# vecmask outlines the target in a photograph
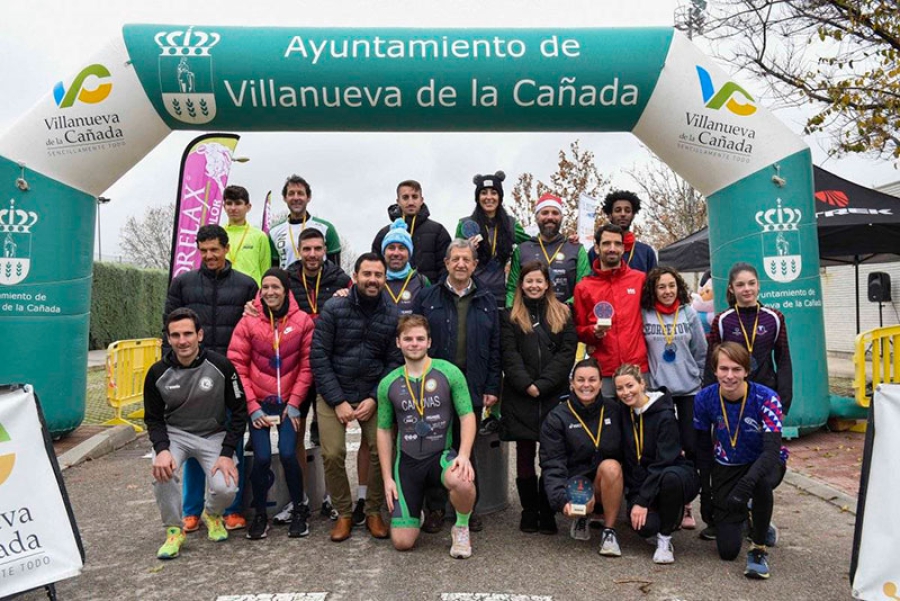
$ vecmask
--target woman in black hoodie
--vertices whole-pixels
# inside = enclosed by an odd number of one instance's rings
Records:
[[[672,533],[681,521],[685,505],[695,497],[699,489],[699,479],[692,464],[683,456],[678,425],[671,396],[665,388],[648,393],[639,366],[627,364],[616,369],[614,378],[617,396],[623,405],[619,414],[623,445],[625,490],[628,514],[632,528],[645,538],[656,537],[656,550],[652,559],[658,564],[674,563],[674,551],[671,539]]]

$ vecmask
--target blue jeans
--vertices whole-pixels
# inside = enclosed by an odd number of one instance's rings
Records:
[[[205,496],[206,474],[196,459],[190,458],[185,462],[183,472],[182,500],[183,516],[199,516],[204,508]],[[236,450],[238,471],[238,492],[232,504],[225,510],[224,515],[228,515],[242,512],[244,481],[244,452],[243,438],[240,445]]]
[[[272,459],[270,428],[259,429],[250,424],[250,435],[254,455],[250,478],[253,494],[253,506],[259,516],[266,513],[267,494],[271,485],[270,478],[270,470]],[[285,479],[294,507],[298,507],[302,504],[304,492],[302,471],[298,462],[296,452],[297,434],[290,419],[286,417],[278,426],[278,449]]]

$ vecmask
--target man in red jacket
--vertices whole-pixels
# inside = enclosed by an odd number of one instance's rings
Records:
[[[607,397],[615,397],[613,374],[619,366],[626,363],[637,364],[645,374],[649,369],[643,331],[640,297],[646,274],[628,266],[622,259],[624,252],[624,232],[618,225],[605,224],[595,232],[595,249],[598,257],[593,263],[591,275],[585,277],[575,286],[574,297],[575,320],[579,340],[587,345],[588,351],[600,364],[603,378],[602,394]]]

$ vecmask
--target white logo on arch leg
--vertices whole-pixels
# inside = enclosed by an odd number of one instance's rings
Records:
[[[802,258],[800,252],[799,224],[803,213],[798,209],[786,207],[782,207],[782,201],[779,197],[776,201],[776,208],[758,211],[755,217],[756,221],[763,229],[762,243],[763,247],[763,270],[767,276],[776,281],[783,283],[789,282],[799,277],[802,267]]]
[[[28,275],[30,268],[31,240],[32,235],[31,228],[39,219],[37,212],[15,209],[15,199],[10,199],[8,208],[0,211],[0,268],[0,284],[10,286],[22,282]]]

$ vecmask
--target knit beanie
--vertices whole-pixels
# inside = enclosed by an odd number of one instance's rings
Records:
[[[556,208],[561,214],[563,211],[563,204],[561,198],[549,193],[545,193],[540,197],[535,205],[534,212],[536,214],[540,212],[543,208],[550,207]]]
[[[287,314],[289,308],[291,291],[289,280],[290,277],[287,271],[280,268],[274,267],[267,270],[260,280],[260,284],[267,277],[274,277],[279,280],[285,291],[285,299],[281,307],[275,310],[271,310],[263,301],[262,305],[267,313],[272,313],[277,319]]]
[[[473,177],[473,181],[476,187],[475,190],[475,201],[478,202],[479,197],[481,190],[488,188],[492,188],[496,190],[498,194],[500,202],[501,204],[503,202],[504,192],[502,187],[502,183],[505,179],[505,173],[502,171],[498,171],[491,175],[484,175],[478,174]]]
[[[383,240],[381,247],[382,255],[388,245],[394,243],[398,243],[403,244],[408,250],[411,257],[413,253],[413,242],[408,230],[407,225],[402,218],[398,218],[392,223],[390,228]]]

